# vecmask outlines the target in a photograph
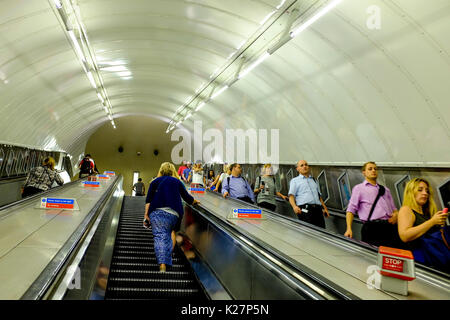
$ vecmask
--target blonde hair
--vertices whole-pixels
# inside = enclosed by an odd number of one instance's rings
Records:
[[[272,166],[269,162],[268,164],[264,164],[263,168],[261,169],[261,173],[262,175],[266,174],[266,173],[269,175],[273,175],[273,171]],[[271,171],[268,173],[266,172],[268,172],[269,169]]]
[[[415,195],[418,191],[420,182],[424,182],[427,186],[429,195],[427,203],[422,207],[423,214],[427,214],[431,217],[437,212],[437,208],[433,198],[433,190],[430,184],[427,180],[420,178],[415,178],[407,183],[404,191],[403,200],[403,206],[407,206],[412,209],[417,209],[421,206],[416,202]]]
[[[178,175],[174,165],[172,163],[168,162],[165,162],[161,164],[157,177],[166,176],[171,176],[175,178],[180,179],[180,178]]]
[[[50,157],[46,157],[48,158],[45,158],[43,162],[43,166],[47,167],[52,170],[54,170],[55,165],[55,161],[54,158]]]
[[[366,162],[361,169],[361,171],[365,171],[368,164],[372,164],[376,166],[377,166],[375,162],[371,161],[367,162]]]

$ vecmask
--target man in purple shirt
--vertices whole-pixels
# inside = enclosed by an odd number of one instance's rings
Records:
[[[365,178],[364,182],[355,186],[353,189],[350,201],[348,205],[346,216],[347,229],[344,235],[353,238],[352,225],[354,215],[357,214],[364,223],[361,233],[361,237],[364,242],[377,246],[400,247],[401,243],[398,235],[397,226],[397,221],[398,211],[394,203],[390,190],[386,186],[384,195],[381,196],[375,206],[369,223],[369,216],[371,209],[380,189],[380,185],[377,184],[378,171],[377,166],[374,162],[369,162],[363,165],[362,172]]]

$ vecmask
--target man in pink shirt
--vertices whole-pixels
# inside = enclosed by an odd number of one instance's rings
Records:
[[[355,186],[352,191],[351,199],[348,205],[346,216],[347,229],[344,235],[353,238],[352,225],[354,215],[357,214],[364,223],[361,233],[361,237],[364,242],[377,246],[401,247],[401,242],[398,235],[397,222],[398,211],[394,203],[390,190],[386,186],[384,194],[380,196],[369,219],[370,212],[381,187],[377,182],[378,172],[377,165],[373,162],[369,162],[363,165],[362,172],[365,178],[364,182]]]

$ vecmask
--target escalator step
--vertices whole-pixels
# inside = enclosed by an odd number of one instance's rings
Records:
[[[155,261],[156,263],[156,257],[153,255],[152,257],[130,256],[115,256],[115,259],[120,260],[129,260],[136,261],[140,260],[151,261]],[[181,260],[178,258],[172,258],[173,263],[174,262],[177,262]]]
[[[191,297],[197,295],[200,291],[197,289],[180,289],[158,288],[144,288],[122,287],[110,287],[109,289],[113,297],[127,296],[126,297],[132,296],[144,298],[164,298],[187,297]]]
[[[146,278],[171,279],[185,279],[190,276],[190,271],[169,271],[169,270],[162,274],[159,270],[146,270],[128,269],[130,270],[122,269],[118,269],[112,268],[110,271],[110,277],[117,277],[117,278],[121,277],[142,278]]]

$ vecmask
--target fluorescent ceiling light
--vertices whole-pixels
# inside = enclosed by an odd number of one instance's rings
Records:
[[[205,102],[201,102],[196,108],[195,111],[197,111],[201,109],[205,104]]]
[[[108,118],[109,120],[113,121],[113,119],[111,115],[109,113]]]
[[[273,11],[266,16],[260,23],[260,25],[262,25],[266,22],[267,22],[268,19],[275,13],[276,13],[276,10]]]
[[[94,88],[95,88],[96,90],[97,86],[91,71],[87,72],[87,75],[90,82],[93,87]]]
[[[61,9],[62,8],[62,4],[61,4],[60,0],[53,0],[55,4],[56,8]]]
[[[188,113],[190,114],[186,115],[185,119],[183,120],[185,120],[191,117],[192,115],[192,113]]]
[[[229,87],[230,86],[226,85],[223,87],[211,96],[210,100],[211,98],[211,100],[215,98],[225,91],[225,90],[229,88]]]
[[[282,0],[280,4],[276,7],[277,10],[281,8],[284,4],[286,0]]]
[[[242,41],[241,44],[235,49],[239,49],[238,50],[245,44],[247,40]]]
[[[118,72],[117,74],[121,77],[128,77],[132,75],[133,74],[129,71],[126,71],[122,72]]]
[[[100,99],[103,104],[104,102],[104,100],[101,94],[99,93],[97,93],[98,98]]]
[[[84,53],[81,48],[79,44],[77,39],[76,38],[73,30],[69,30],[68,33],[74,45],[76,51],[79,57],[82,61],[86,61]]]
[[[267,52],[266,52],[260,57],[246,69],[243,71],[238,75],[238,79],[241,79],[246,75],[260,64],[267,58],[271,55]]]
[[[335,7],[343,0],[334,0],[320,10],[316,14],[301,25],[296,29],[290,33],[291,38],[293,38],[300,33],[306,29],[315,22]]]
[[[122,65],[117,65],[113,66],[105,67],[101,68],[102,71],[119,72],[124,71],[129,71],[128,68]]]

